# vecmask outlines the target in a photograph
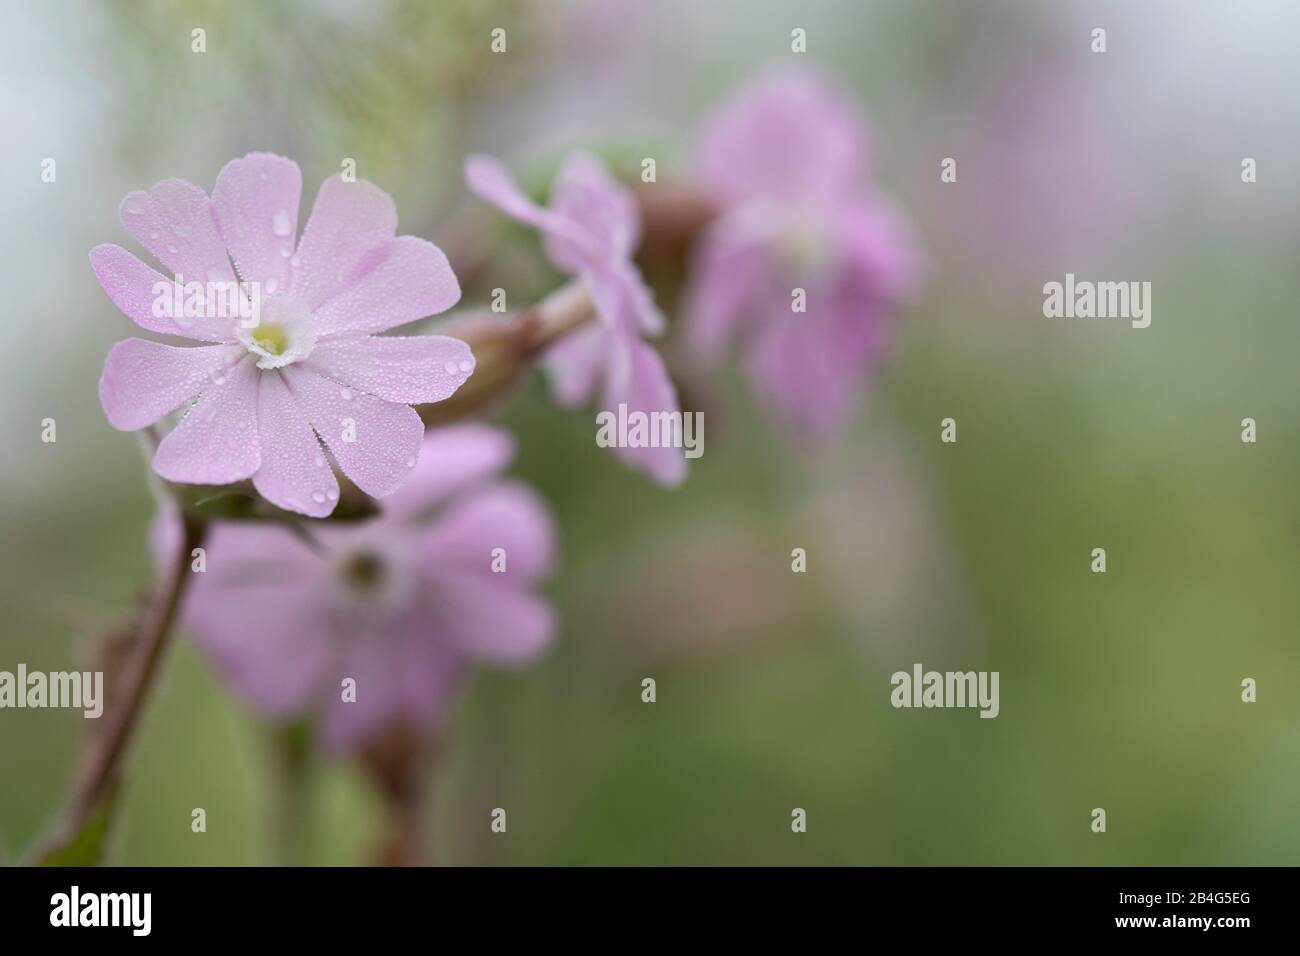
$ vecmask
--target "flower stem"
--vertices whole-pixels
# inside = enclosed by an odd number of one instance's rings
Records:
[[[81,766],[69,807],[41,854],[64,847],[76,838],[87,821],[112,791],[117,771],[152,685],[184,592],[191,576],[189,566],[192,550],[202,544],[207,524],[189,515],[182,515],[183,542],[172,559],[172,564],[158,585],[139,623],[123,673],[111,688],[117,700],[110,700]]]

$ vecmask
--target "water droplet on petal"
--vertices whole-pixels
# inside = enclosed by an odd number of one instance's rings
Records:
[[[280,253],[283,258],[287,258],[292,254],[288,246],[281,247]]]
[[[456,374],[459,368],[457,363],[452,361],[447,361],[444,366],[445,371],[449,374]]]
[[[317,467],[324,467],[326,463],[323,454],[318,453],[315,459],[315,463]]]
[[[342,400],[349,401],[352,399],[353,395],[352,391],[346,387],[342,387],[340,390],[340,396]]]
[[[338,499],[339,495],[338,490],[334,488],[330,488],[326,494],[329,500],[333,501]]]
[[[295,268],[299,266],[300,262],[299,256],[295,254],[291,257],[290,262],[291,266]]]
[[[150,233],[150,240],[156,240],[160,238],[160,234],[155,231]]]
[[[470,373],[474,368],[474,363],[469,360],[462,360],[459,364],[459,371],[463,373]]]
[[[264,169],[259,172],[259,179],[262,181],[266,181],[268,178],[268,174]]]
[[[273,216],[272,223],[272,230],[275,235],[283,237],[290,235],[292,227],[287,211],[283,210],[277,210]]]
[[[272,277],[266,280],[266,292],[269,294],[274,293],[278,287],[278,281],[276,278]]]
[[[417,459],[414,457],[409,457],[406,462],[406,467],[413,468],[416,464]]]
[[[177,245],[172,244],[168,244],[167,249],[169,253],[174,254],[178,251]]]
[[[326,496],[323,492],[317,491],[312,493],[312,500],[318,503],[322,503],[326,500]]]
[[[142,212],[138,205],[127,205],[125,208],[125,212],[130,215],[138,215]]]

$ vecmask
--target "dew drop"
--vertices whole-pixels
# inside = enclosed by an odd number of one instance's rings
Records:
[[[323,492],[317,491],[312,493],[312,500],[318,503],[322,503],[326,500],[326,496]]]
[[[318,452],[315,459],[315,463],[317,467],[325,467],[325,460],[323,455]]]
[[[474,368],[474,363],[469,360],[462,360],[459,365],[459,371],[463,373],[470,373]]]
[[[293,255],[290,260],[291,266],[295,268],[299,266],[300,262],[300,259],[298,255]]]
[[[264,181],[268,180],[268,174],[264,169],[259,172],[259,180]]]
[[[291,254],[290,250],[288,246],[283,246],[280,251],[280,255],[284,258],[288,258]]]
[[[160,234],[155,231],[150,233],[150,240],[156,240],[160,238]]]
[[[140,207],[136,205],[127,205],[124,211],[130,215],[140,215],[141,211]]]
[[[414,457],[409,457],[406,462],[406,467],[413,468],[416,464],[417,459]]]
[[[278,281],[276,278],[272,277],[267,279],[265,284],[267,293],[270,294],[274,293],[278,287]]]
[[[273,216],[272,223],[272,230],[275,235],[283,237],[288,236],[292,228],[288,214],[285,210],[277,210]]]
[[[445,371],[449,374],[455,374],[459,369],[458,363],[451,361],[447,361],[444,366]]]
[[[349,388],[343,387],[340,390],[340,396],[343,401],[350,401],[354,395]]]
[[[339,493],[337,489],[331,488],[326,492],[326,494],[329,500],[333,501],[338,499]]]
[[[178,250],[177,246],[173,244],[168,244],[167,249],[169,253],[175,254]]]

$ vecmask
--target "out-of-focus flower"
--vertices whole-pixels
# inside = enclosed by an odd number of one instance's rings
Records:
[[[466,670],[476,662],[519,666],[536,658],[550,642],[554,629],[553,612],[533,590],[549,570],[555,551],[553,527],[546,508],[529,488],[497,476],[514,454],[509,433],[481,424],[460,424],[429,431],[421,458],[406,484],[383,502],[382,516],[360,525],[326,524],[312,528],[323,554],[283,527],[265,524],[220,524],[213,528],[207,548],[205,574],[197,575],[184,607],[184,621],[237,692],[259,711],[275,718],[320,713],[326,742],[334,748],[354,748],[396,724],[436,725]],[[155,531],[155,548],[164,552],[176,546],[175,518],[164,517]],[[355,680],[355,700],[345,700],[343,683]]]
[[[126,197],[119,212],[124,228],[185,285],[200,284],[203,302],[191,310],[165,294],[172,282],[117,245],[97,245],[89,256],[100,285],[119,309],[146,330],[214,344],[180,348],[139,339],[121,341],[109,352],[100,381],[100,399],[111,425],[122,430],[143,429],[194,398],[194,404],[158,447],[152,466],[161,477],[180,483],[225,484],[250,478],[259,493],[278,507],[317,517],[330,514],[340,490],[320,444],[322,440],[343,472],[363,491],[377,498],[390,494],[409,476],[420,452],[424,427],[409,404],[440,401],[453,394],[474,370],[474,358],[465,343],[445,336],[395,337],[373,335],[447,309],[459,299],[459,285],[441,249],[417,236],[395,237],[396,214],[392,198],[369,182],[331,177],[323,185],[295,250],[302,177],[296,162],[256,152],[224,166],[211,196],[184,180],[167,180]],[[244,283],[238,310],[221,293]],[[249,301],[260,302],[259,314],[250,314]]]
[[[666,324],[632,259],[641,235],[640,215],[632,194],[613,179],[604,165],[590,153],[572,153],[560,168],[552,189],[549,208],[540,207],[521,191],[504,165],[489,156],[472,156],[464,166],[469,189],[510,216],[538,229],[543,235],[548,258],[560,271],[583,279],[594,302],[600,320],[564,338],[547,352],[542,361],[551,378],[553,395],[560,404],[571,407],[586,402],[599,391],[603,409],[616,413],[622,404],[632,413],[680,412],[676,391],[657,352],[640,337],[660,334]],[[629,465],[644,471],[661,484],[676,484],[685,477],[686,464],[680,447],[619,447],[614,450]]]
[[[823,432],[840,425],[852,409],[858,390],[888,342],[890,312],[916,283],[920,260],[905,221],[867,187],[870,153],[865,125],[853,105],[812,75],[781,72],[761,80],[721,108],[704,127],[698,150],[698,185],[718,203],[723,213],[708,227],[697,250],[686,312],[692,342],[707,355],[716,355],[727,344],[740,339],[747,349],[749,375],[757,392],[793,424]],[[796,289],[804,290],[806,311],[796,311]]]

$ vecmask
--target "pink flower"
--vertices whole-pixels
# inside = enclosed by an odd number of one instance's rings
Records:
[[[319,712],[326,742],[337,749],[355,747],[399,721],[436,726],[466,671],[477,662],[517,666],[535,659],[549,644],[554,630],[553,611],[533,592],[554,559],[553,529],[545,507],[526,486],[496,477],[514,454],[509,434],[487,425],[465,424],[430,430],[419,462],[403,487],[383,501],[381,516],[359,525],[323,524],[311,529],[325,550],[321,555],[284,528],[268,524],[219,524],[208,539],[205,574],[197,575],[184,607],[184,622],[236,691],[261,713],[281,718]],[[157,543],[161,549],[176,546],[175,520],[159,523]],[[355,701],[344,700],[344,681],[355,680]]]
[[[470,376],[475,362],[466,344],[444,336],[396,337],[373,335],[450,308],[460,297],[459,285],[443,253],[430,242],[411,236],[395,237],[396,213],[390,196],[368,182],[325,181],[295,250],[302,176],[294,161],[258,152],[225,165],[210,197],[191,183],[169,179],[126,197],[119,212],[124,228],[181,281],[226,286],[242,280],[260,296],[260,321],[209,304],[196,315],[158,300],[170,281],[117,245],[99,245],[89,255],[100,285],[119,309],[144,329],[211,344],[179,348],[135,338],[119,342],[108,354],[100,382],[100,399],[111,425],[124,431],[147,427],[193,398],[194,404],[157,448],[152,467],[164,479],[180,483],[225,484],[251,478],[259,493],[278,507],[317,517],[331,514],[340,492],[321,445],[322,440],[343,472],[365,492],[377,498],[390,494],[409,476],[419,454],[424,428],[410,404],[444,400]]]
[[[550,208],[540,207],[523,194],[503,164],[488,156],[472,156],[464,164],[469,189],[512,217],[538,229],[544,237],[548,258],[561,272],[583,279],[596,305],[599,321],[561,340],[544,358],[556,400],[567,407],[583,404],[599,391],[603,409],[617,414],[621,404],[631,413],[679,412],[676,391],[657,352],[642,341],[641,335],[660,335],[666,324],[632,259],[640,237],[640,215],[632,194],[614,180],[598,158],[582,152],[570,155],[559,170],[551,193]],[[668,486],[685,478],[686,461],[680,448],[621,447],[614,450],[626,463]]]
[[[912,289],[918,274],[919,258],[904,221],[864,187],[869,171],[869,145],[864,125],[855,107],[816,79],[802,74],[782,73],[763,79],[721,108],[704,129],[698,149],[699,184],[721,206],[722,214],[707,229],[697,250],[686,312],[693,345],[712,356],[734,340],[742,340],[748,352],[748,368],[755,391],[793,423],[822,432],[840,425],[852,410],[857,391],[887,344],[891,307]],[[807,311],[796,311],[796,289],[804,290]]]

